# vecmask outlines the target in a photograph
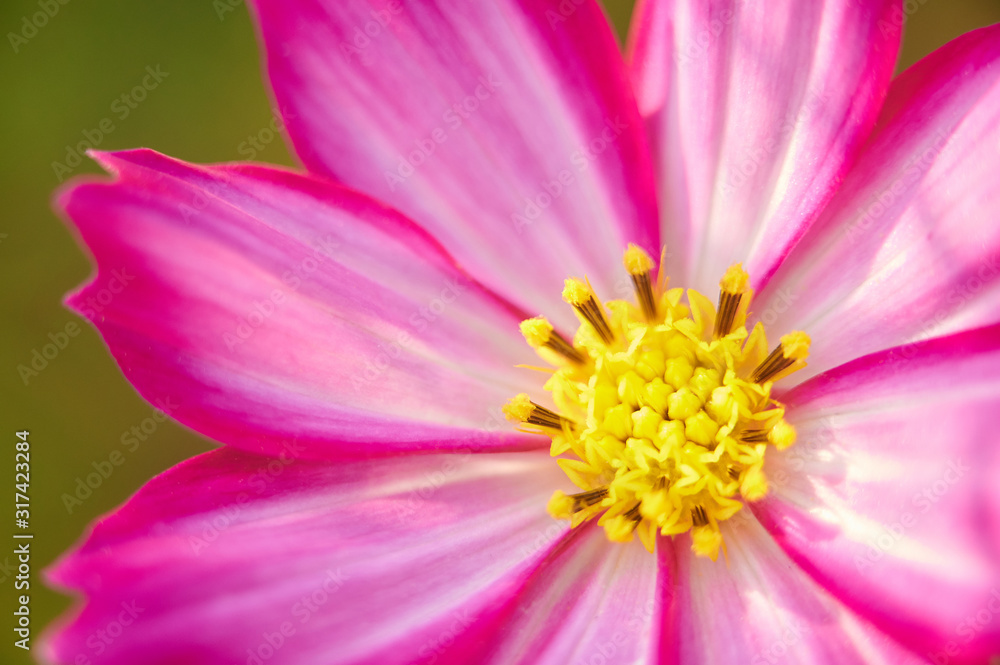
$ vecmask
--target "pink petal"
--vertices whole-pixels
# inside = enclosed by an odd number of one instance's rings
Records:
[[[563,665],[569,663],[657,663],[652,650],[660,616],[657,605],[657,570],[655,557],[647,552],[638,541],[628,544],[610,542],[602,530],[592,525],[587,527],[561,550],[553,554],[517,598],[487,656],[475,662],[545,665]]]
[[[358,663],[473,662],[485,646],[482,634],[565,535],[568,525],[554,522],[546,515],[545,502],[554,488],[568,489],[557,466],[542,452],[487,455],[440,455],[338,463],[258,457],[227,448],[188,461],[150,482],[119,511],[99,522],[84,544],[48,573],[52,581],[84,593],[88,600],[80,613],[47,637],[45,650],[56,663],[74,663],[81,655],[106,665],[254,663],[254,656],[265,662],[308,664]]]
[[[734,262],[743,261],[758,287],[764,283],[829,200],[875,121],[893,70],[901,32],[884,28],[900,8],[900,0],[809,2],[786,0],[747,2],[736,0],[649,0],[641,4],[633,25],[631,55],[640,109],[648,121],[659,178],[662,234],[670,253],[670,274],[678,276],[678,284],[714,292],[725,269]]]
[[[862,355],[928,337],[1000,322],[1000,191],[996,179],[1000,161],[1000,25],[969,33],[933,53],[894,81],[879,123],[857,164],[826,212],[787,260],[754,307],[779,334],[797,327],[812,335],[813,348],[808,369],[795,375],[798,380]]]
[[[980,663],[1000,652],[1000,527],[995,519],[1000,503],[995,487],[1000,473],[1000,452],[997,448],[996,412],[1000,407],[1000,325],[926,342],[904,356],[899,348],[862,358],[804,383],[787,396],[789,419],[799,430],[799,443],[768,461],[768,474],[776,491],[758,509],[759,516],[788,554],[842,601],[883,630],[937,662]]]
[[[564,277],[589,275],[598,291],[610,295],[631,289],[620,264],[624,244],[632,240],[659,254],[654,183],[642,127],[618,47],[595,0],[504,0],[489,2],[441,0],[408,3],[361,0],[255,0],[255,8],[273,90],[293,144],[303,164],[391,204],[429,230],[474,277],[530,311],[554,316],[572,325],[573,316],[559,298]]]
[[[907,665],[927,662],[876,630],[870,623],[852,613],[790,561],[748,510],[722,525],[727,547],[726,560],[713,561],[692,555],[688,537],[678,538],[675,571],[677,585],[673,591],[672,622],[664,629],[661,664],[698,665],[798,663],[840,665],[848,663]]]
[[[507,398],[542,382],[533,373],[513,367],[532,358],[517,330],[519,315],[459,270],[441,247],[406,219],[358,194],[309,177],[254,166],[191,166],[147,150],[98,156],[118,179],[79,185],[64,192],[60,200],[97,260],[97,277],[67,300],[71,307],[94,321],[126,375],[144,396],[183,423],[215,439],[249,450],[280,452],[286,440],[296,440],[308,456],[370,455],[412,450],[521,448],[545,443],[542,439],[513,433],[497,411]]]

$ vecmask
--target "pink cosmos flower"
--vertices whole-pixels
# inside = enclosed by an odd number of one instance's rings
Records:
[[[87,596],[83,607],[48,636],[45,651],[57,663],[927,663],[981,663],[1000,652],[1000,457],[993,418],[1000,403],[1000,27],[963,35],[893,80],[903,14],[901,1],[651,0],[639,6],[627,63],[592,0],[294,0],[256,0],[254,5],[275,100],[307,174],[248,164],[193,166],[147,150],[94,154],[115,179],[77,182],[58,199],[98,263],[96,277],[67,300],[78,311],[117,269],[135,278],[93,319],[128,379],[152,403],[175,404],[171,417],[225,445],[153,479],[49,572],[52,581]],[[545,374],[518,366],[538,362],[517,331],[523,319],[525,336],[554,367]],[[783,340],[770,360],[760,332]]]

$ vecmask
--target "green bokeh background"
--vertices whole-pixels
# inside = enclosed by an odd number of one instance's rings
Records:
[[[194,162],[216,162],[241,159],[237,146],[270,124],[269,103],[261,77],[253,29],[245,7],[234,0],[232,11],[218,12],[230,0],[176,0],[157,2],[70,0],[15,53],[6,33],[21,31],[23,17],[39,11],[37,1],[5,0],[0,9],[0,28],[5,36],[0,48],[0,128],[3,152],[0,191],[0,266],[3,288],[0,334],[0,640],[0,663],[31,663],[34,659],[13,646],[14,581],[3,574],[3,564],[13,560],[14,431],[31,431],[31,526],[34,533],[31,596],[34,645],[42,628],[69,606],[71,600],[41,585],[39,571],[80,537],[91,520],[120,504],[150,477],[212,444],[178,425],[163,422],[133,453],[122,448],[122,434],[154,413],[125,381],[95,331],[60,304],[65,293],[85,280],[91,272],[90,262],[50,207],[51,192],[59,183],[51,162],[66,160],[66,146],[75,144],[108,117],[115,129],[100,142],[102,150],[146,146]],[[901,69],[965,31],[1000,21],[998,0],[926,0],[907,22]],[[126,461],[70,515],[60,497],[116,450],[122,451]],[[26,386],[16,370],[72,320],[83,330]],[[147,64],[169,74],[124,120],[110,105],[142,80]],[[293,160],[278,139],[257,155],[257,160],[292,165]],[[605,0],[620,34],[624,34],[632,2]],[[86,162],[73,169],[73,175],[100,171]]]

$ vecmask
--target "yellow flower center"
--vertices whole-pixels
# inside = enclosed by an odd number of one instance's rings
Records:
[[[718,309],[699,291],[668,288],[661,269],[654,282],[651,257],[631,244],[625,254],[625,267],[633,279],[638,305],[625,301],[601,302],[586,281],[567,279],[563,297],[576,311],[582,322],[571,343],[541,317],[524,321],[520,327],[528,343],[555,368],[545,386],[558,412],[536,404],[525,393],[513,398],[503,411],[524,430],[551,436],[551,454],[580,492],[569,496],[557,490],[547,508],[555,518],[571,519],[574,527],[596,517],[612,541],[629,542],[635,533],[652,553],[657,530],[666,537],[691,531],[694,553],[716,559],[723,542],[718,523],[733,517],[746,502],[762,499],[768,488],[762,465],[768,445],[783,449],[795,442],[795,431],[784,419],[784,407],[770,396],[773,382],[804,366],[810,339],[803,331],[787,334],[770,354],[761,322],[748,334],[745,323],[752,294],[748,275],[737,263],[722,277]]]

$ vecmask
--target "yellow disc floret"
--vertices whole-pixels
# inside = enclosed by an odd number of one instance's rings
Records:
[[[769,490],[763,467],[767,446],[783,449],[795,443],[795,429],[784,420],[784,407],[770,397],[773,382],[805,365],[810,340],[804,332],[789,333],[769,355],[763,326],[759,323],[748,333],[746,326],[747,310],[752,294],[747,273],[737,264],[722,277],[718,311],[709,299],[694,290],[662,289],[663,280],[652,280],[653,262],[643,250],[631,245],[625,255],[625,267],[632,277],[639,305],[624,301],[601,303],[587,281],[567,279],[564,299],[575,308],[582,322],[571,343],[557,334],[546,319],[530,319],[521,325],[528,343],[557,367],[544,387],[550,392],[556,411],[537,405],[522,393],[504,408],[507,417],[527,430],[552,437],[551,453],[580,492],[570,495],[556,491],[548,505],[549,513],[576,526],[595,517],[612,541],[630,541],[636,534],[651,552],[658,534],[672,536],[690,532],[693,552],[715,559],[724,542],[718,525],[741,510],[745,502],[760,500]]]

